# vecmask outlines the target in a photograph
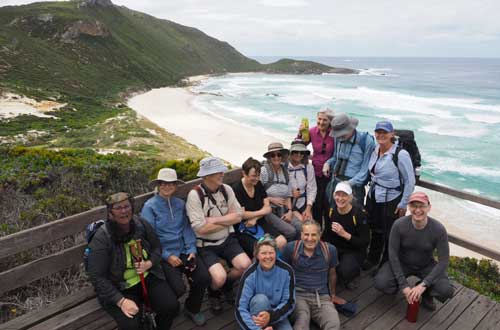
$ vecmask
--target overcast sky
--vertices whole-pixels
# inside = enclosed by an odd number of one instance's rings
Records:
[[[302,56],[415,56],[462,57],[500,57],[500,0],[250,0],[113,0],[115,4],[197,28],[212,36],[230,43],[245,55]],[[0,6],[33,2],[28,0],[0,0]]]

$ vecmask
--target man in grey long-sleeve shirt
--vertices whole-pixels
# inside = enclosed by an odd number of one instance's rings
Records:
[[[415,192],[410,196],[408,207],[411,215],[400,218],[393,225],[389,239],[389,261],[385,263],[379,271],[375,279],[375,287],[387,294],[395,294],[399,288],[403,292],[409,304],[422,298],[422,306],[431,310],[435,310],[434,297],[441,301],[451,298],[453,294],[453,289],[447,276],[446,270],[449,259],[449,247],[446,229],[440,222],[427,216],[431,208],[428,196],[422,192]],[[407,277],[413,275],[419,277],[422,281],[417,285],[411,288],[407,281]],[[438,261],[436,262],[433,256],[433,250],[437,250]]]

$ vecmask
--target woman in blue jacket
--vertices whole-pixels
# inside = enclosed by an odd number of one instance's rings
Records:
[[[295,306],[295,299],[294,288],[295,282],[293,270],[289,265],[276,258],[277,248],[276,242],[269,234],[265,234],[256,244],[254,255],[257,261],[248,268],[242,276],[238,293],[236,300],[236,319],[241,329],[246,329],[258,330],[263,329],[284,330],[291,330],[292,328],[287,318],[292,312]]]
[[[177,188],[177,183],[184,183],[178,179],[175,170],[168,168],[164,168],[159,171],[157,179],[150,182],[156,186],[157,193],[145,203],[141,212],[141,217],[148,221],[154,229],[160,241],[162,250],[162,266],[167,279],[179,299],[185,293],[186,289],[182,277],[182,273],[188,277],[190,285],[190,291],[185,303],[185,313],[196,325],[203,325],[206,321],[204,314],[200,311],[204,293],[211,281],[207,270],[201,259],[196,257],[196,237],[186,216],[184,201],[173,196]]]

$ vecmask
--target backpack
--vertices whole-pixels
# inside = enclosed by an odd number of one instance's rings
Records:
[[[203,209],[205,201],[205,197],[206,197],[216,206],[217,206],[216,202],[214,198],[206,186],[202,183],[203,184],[197,185],[193,188],[197,193],[202,205],[202,209]],[[228,196],[224,183],[220,188],[221,193],[223,194],[224,199],[228,204]],[[204,193],[207,192],[209,193]]]
[[[328,246],[328,244],[320,240],[319,243],[326,263],[329,265],[331,261],[331,257],[330,252]],[[294,244],[294,247],[292,255],[292,265],[296,267],[298,260],[298,253],[301,241],[302,240],[296,240]]]
[[[265,161],[262,163],[264,167],[266,167],[269,178],[268,183],[267,181],[264,185],[264,189],[267,191],[269,187],[279,182],[275,182],[275,173],[268,162],[266,161]],[[289,180],[288,163],[283,163],[281,164],[280,165],[282,170],[285,178],[285,182],[282,183],[288,186]]]
[[[395,153],[393,157],[393,161],[395,165],[399,170],[398,163],[398,158],[399,152],[403,149],[409,153],[414,171],[416,181],[418,181],[420,176],[421,156],[415,139],[413,130],[395,130],[395,134],[398,139],[398,146]]]
[[[86,226],[85,231],[85,236],[87,244],[87,245],[84,251],[83,259],[85,270],[86,271],[88,271],[88,260],[91,249],[90,249],[89,245],[92,239],[97,232],[100,227],[102,226],[104,231],[107,236],[109,236],[109,234],[106,226],[105,225],[106,221],[104,220],[98,220],[96,221],[91,223]]]

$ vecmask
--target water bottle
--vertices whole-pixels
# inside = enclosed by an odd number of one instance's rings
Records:
[[[306,143],[307,143],[310,141],[309,130],[309,122],[308,118],[302,118],[301,124],[302,128],[300,132],[302,140]]]
[[[416,323],[417,321],[418,314],[419,308],[419,300],[415,301],[411,304],[408,304],[406,318],[408,322],[412,323]]]

